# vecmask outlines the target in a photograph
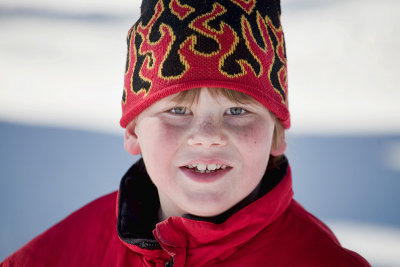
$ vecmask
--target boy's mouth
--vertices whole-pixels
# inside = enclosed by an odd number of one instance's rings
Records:
[[[196,172],[201,173],[210,173],[215,172],[221,170],[225,170],[226,168],[230,168],[226,165],[222,164],[209,164],[197,163],[193,163],[195,164],[190,164],[183,167],[189,169],[190,169]]]
[[[199,183],[211,183],[216,181],[226,176],[226,174],[230,172],[234,167],[228,165],[227,163],[220,160],[195,160],[190,162],[184,163],[180,168],[183,173],[190,179]]]

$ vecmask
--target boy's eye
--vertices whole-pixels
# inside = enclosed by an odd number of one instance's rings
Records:
[[[170,112],[177,115],[186,115],[190,113],[189,111],[190,110],[185,107],[175,107],[171,109]]]
[[[245,111],[247,110],[242,109],[244,108],[236,107],[231,107],[233,108],[229,108],[227,112],[230,115],[241,115],[247,112]]]

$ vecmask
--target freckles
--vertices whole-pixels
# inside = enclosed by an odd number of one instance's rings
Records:
[[[255,135],[246,133],[245,135],[244,133],[244,138],[243,136],[244,140],[245,140],[250,143],[253,143],[255,146],[257,143],[257,141]]]
[[[261,127],[257,125],[252,124],[247,127],[234,127],[234,129],[230,129],[232,134],[233,132],[237,140],[242,144],[243,144],[249,148],[249,150],[257,151],[260,149],[266,149],[270,146],[269,141],[272,137],[272,132],[264,127]]]
[[[166,143],[164,144],[169,144],[169,142],[174,140],[175,132],[172,128],[164,125],[159,125],[162,127],[158,127],[157,132],[158,138],[159,136],[159,141]]]
[[[255,145],[257,144],[259,139],[260,139],[260,133],[259,129],[255,128],[247,128],[237,131],[238,137],[239,135],[240,142],[246,143],[250,145]]]
[[[260,136],[259,131],[253,131],[251,135],[249,137],[250,143],[251,141],[254,146],[256,146],[257,145],[260,138]]]
[[[181,136],[182,132],[182,131],[181,127],[174,126],[167,123],[161,122],[157,128],[158,132],[159,140],[165,143],[165,145],[173,146],[179,143],[179,140]]]

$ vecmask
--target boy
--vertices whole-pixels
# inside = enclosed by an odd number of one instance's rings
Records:
[[[361,256],[340,246],[332,232],[321,222],[306,211],[292,198],[291,173],[287,159],[283,156],[286,146],[284,130],[290,126],[287,97],[286,61],[283,33],[280,24],[280,1],[224,0],[214,1],[152,0],[143,2],[141,16],[128,33],[128,52],[122,108],[121,126],[125,128],[125,150],[134,155],[141,153],[142,159],[135,163],[122,179],[119,191],[101,198],[87,205],[32,241],[3,262],[3,266],[370,266]]]

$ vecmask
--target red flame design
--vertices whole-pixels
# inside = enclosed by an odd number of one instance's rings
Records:
[[[175,15],[181,20],[185,19],[190,13],[194,12],[194,9],[191,7],[187,5],[182,5],[178,0],[174,0],[170,2],[170,8],[171,12]]]
[[[275,60],[275,55],[273,49],[273,45],[268,33],[267,23],[257,11],[257,25],[262,37],[263,41],[265,45],[264,49],[258,45],[251,29],[250,24],[246,18],[243,15],[241,19],[242,29],[242,33],[248,47],[255,59],[257,60],[261,67],[260,72],[257,76],[257,78],[260,78],[264,81],[266,81],[266,88],[274,88],[276,92],[278,92],[281,97],[280,101],[284,101],[284,96],[281,95],[278,90],[275,89],[271,81],[270,76],[273,64]],[[262,66],[269,66],[269,70],[264,70]],[[269,20],[269,18],[266,19]]]
[[[189,27],[203,35],[213,39],[218,43],[219,47],[218,51],[208,54],[202,53],[196,50],[195,47],[197,40],[196,36],[192,35],[183,42],[179,51],[181,57],[188,72],[185,76],[192,76],[190,72],[191,68],[195,72],[193,75],[199,76],[197,72],[200,70],[205,70],[204,75],[209,75],[211,71],[216,80],[218,76],[215,70],[220,70],[220,75],[230,76],[221,69],[227,56],[233,52],[238,42],[238,37],[234,30],[228,25],[222,22],[218,30],[211,28],[208,23],[212,20],[226,12],[225,8],[219,4],[214,4],[211,12],[198,17],[194,20],[192,22]],[[209,72],[206,71],[208,68]]]
[[[231,0],[231,1],[239,6],[244,10],[245,10],[247,14],[250,14],[254,8],[256,3],[256,1],[254,0]],[[266,0],[261,0],[264,1]]]
[[[268,17],[266,17],[266,20],[269,26],[273,32],[277,40],[278,44],[276,47],[276,52],[280,60],[283,64],[281,68],[278,72],[278,77],[282,90],[285,90],[284,94],[285,94],[288,87],[287,80],[287,65],[285,56],[284,43],[284,36],[282,26],[278,28],[276,28]],[[284,97],[282,95],[282,103],[285,103]]]
[[[171,27],[163,23],[161,24],[159,29],[161,37],[155,42],[151,42],[149,36],[151,31],[154,24],[161,15],[164,10],[163,2],[160,0],[157,4],[155,9],[155,13],[146,26],[143,26],[141,22],[137,27],[137,31],[142,37],[143,41],[138,50],[141,55],[147,55],[140,70],[139,75],[143,80],[149,82],[151,85],[149,89],[141,88],[136,92],[138,93],[144,90],[145,92],[145,97],[149,93],[154,83],[158,84],[162,82],[161,67],[165,59],[168,55],[171,48],[172,44],[175,40],[175,36]]]
[[[135,68],[136,60],[136,49],[134,49],[135,37],[135,25],[133,25],[129,31],[128,33],[128,37],[130,37],[130,42],[128,46],[128,47],[132,48],[128,50],[128,66],[125,74],[124,81],[124,85],[125,85],[124,89],[124,93],[125,99],[123,99],[123,104],[127,103],[126,102],[126,98],[128,97],[128,91],[133,92],[132,84],[133,72]]]

